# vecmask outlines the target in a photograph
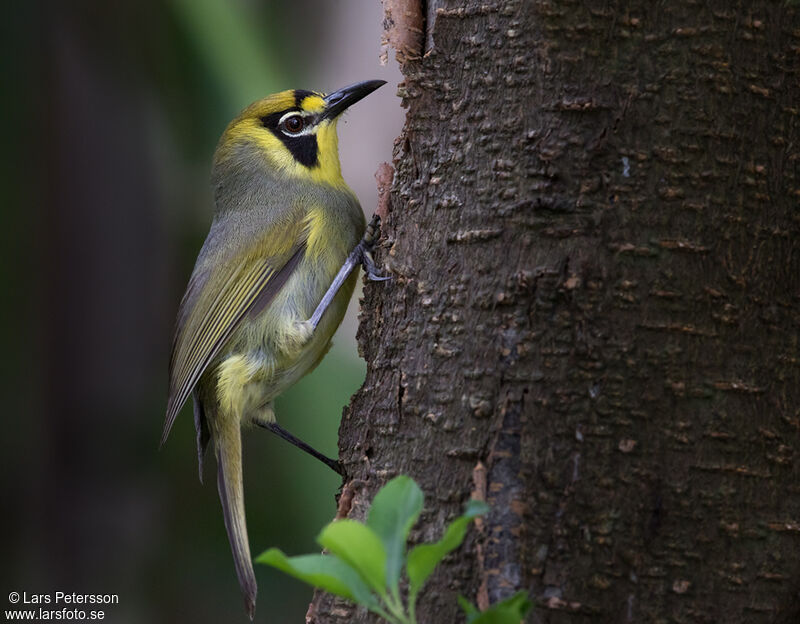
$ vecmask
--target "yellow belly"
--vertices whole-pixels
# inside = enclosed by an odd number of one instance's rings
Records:
[[[272,400],[316,367],[331,345],[331,339],[341,322],[352,294],[358,274],[357,269],[345,282],[313,332],[303,323],[309,319],[333,278],[335,261],[326,262],[327,267],[310,260],[303,261],[272,302],[255,319],[247,319],[232,336],[215,371],[217,400],[222,411],[243,423],[258,421],[273,421]]]

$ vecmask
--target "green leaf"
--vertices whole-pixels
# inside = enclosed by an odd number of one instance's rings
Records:
[[[464,596],[460,595],[456,598],[458,603],[467,616],[467,624],[469,624],[476,618],[480,615],[480,611],[470,602],[464,597]]]
[[[488,504],[482,501],[470,499],[465,506],[465,510],[462,517],[467,517],[468,519],[472,519],[480,515],[483,515],[489,512],[490,508]]]
[[[423,544],[412,549],[407,558],[407,573],[409,581],[409,595],[415,596],[440,561],[448,554],[459,546],[463,540],[469,523],[474,517],[488,512],[489,508],[484,502],[471,500],[466,506],[464,514],[450,524],[441,540],[432,544]]]
[[[276,548],[271,548],[254,559],[258,563],[272,566],[311,585],[336,595],[356,602],[368,607],[372,607],[378,604],[376,597],[369,590],[356,571],[338,557],[331,555],[312,554],[288,558],[283,552]]]
[[[386,596],[386,568],[387,554],[381,541],[375,532],[368,527],[356,521],[348,519],[331,522],[324,528],[317,538],[318,543],[339,557],[357,571],[362,579],[381,596]]]
[[[387,555],[386,578],[389,588],[398,585],[405,553],[406,541],[411,528],[418,518],[423,506],[423,493],[414,480],[407,476],[398,476],[387,483],[375,496],[368,514],[367,525],[380,537]]]
[[[526,591],[520,591],[509,598],[499,603],[494,604],[490,608],[476,616],[471,614],[471,612],[467,612],[467,624],[520,624],[531,607],[531,603],[528,599]],[[473,609],[472,605],[468,605]]]

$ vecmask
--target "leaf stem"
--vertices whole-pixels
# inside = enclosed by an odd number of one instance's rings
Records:
[[[395,598],[394,596],[386,595],[384,598],[384,602],[391,613],[395,616],[402,622],[405,624],[416,624],[415,620],[409,618],[406,614],[399,596]]]
[[[397,619],[395,616],[391,615],[379,606],[373,606],[367,607],[369,611],[373,612],[381,617],[391,624],[406,624],[405,619]]]
[[[413,624],[416,624],[416,617],[415,613],[416,601],[416,594],[410,597],[409,595],[408,606],[409,616]]]

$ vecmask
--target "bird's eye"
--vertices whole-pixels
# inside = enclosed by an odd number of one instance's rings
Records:
[[[281,125],[283,131],[289,134],[298,134],[303,130],[305,126],[305,122],[303,117],[299,115],[294,115],[285,119]]]

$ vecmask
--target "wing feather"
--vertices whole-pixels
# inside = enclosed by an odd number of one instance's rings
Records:
[[[210,277],[201,275],[193,276],[181,305],[178,317],[179,322],[175,337],[170,368],[170,386],[167,410],[161,445],[165,441],[178,413],[208,366],[218,354],[240,323],[255,306],[262,310],[282,287],[296,267],[305,249],[305,243],[299,243],[284,257],[289,259],[260,258],[239,264],[230,271],[227,279],[217,280],[222,284],[215,287]],[[200,290],[217,288],[216,296],[202,298],[198,296]],[[202,305],[207,299],[211,303]]]

